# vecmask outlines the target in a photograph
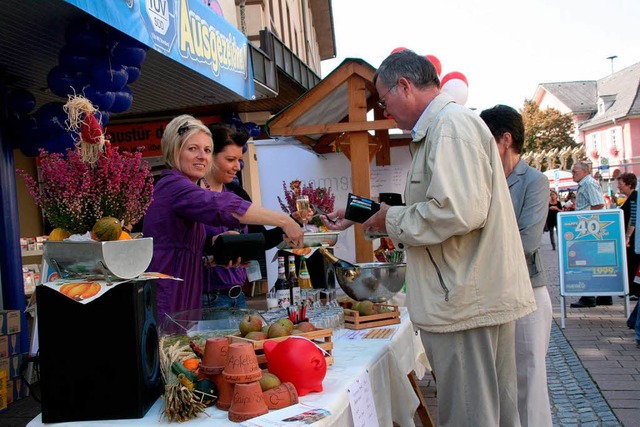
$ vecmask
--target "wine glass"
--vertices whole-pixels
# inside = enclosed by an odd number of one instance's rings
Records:
[[[309,198],[305,195],[300,195],[296,200],[296,207],[298,212],[300,216],[300,220],[302,224],[302,229],[306,229],[307,224],[308,220],[308,213],[310,206]]]

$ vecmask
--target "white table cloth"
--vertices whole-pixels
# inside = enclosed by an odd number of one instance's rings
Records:
[[[315,426],[354,426],[347,389],[366,369],[371,382],[378,420],[380,426],[392,426],[394,421],[401,426],[414,426],[413,416],[420,403],[407,377],[414,370],[418,378],[422,378],[428,367],[426,356],[419,336],[415,333],[406,309],[401,306],[401,323],[391,340],[370,340],[351,341],[335,340],[333,349],[334,363],[328,370],[323,383],[324,392],[320,393],[312,393],[300,398],[300,402],[329,410],[332,415],[313,424]],[[112,426],[172,424],[160,416],[163,405],[160,397],[142,419],[91,421],[84,421],[69,423],[58,423],[75,427],[107,425]],[[187,427],[203,425],[212,426],[235,426],[239,425],[228,420],[228,413],[214,408],[207,408],[206,414],[182,424]],[[43,426],[41,414],[28,423],[29,427]]]

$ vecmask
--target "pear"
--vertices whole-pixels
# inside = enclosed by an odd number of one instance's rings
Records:
[[[260,380],[260,385],[263,392],[270,389],[278,386],[281,384],[281,380],[275,375],[271,373],[267,372],[263,372],[262,376]]]

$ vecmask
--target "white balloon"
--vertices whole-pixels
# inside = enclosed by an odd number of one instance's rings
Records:
[[[468,88],[466,84],[463,80],[457,79],[450,79],[442,86],[441,90],[451,96],[455,101],[457,103],[461,105],[465,105],[468,97]]]

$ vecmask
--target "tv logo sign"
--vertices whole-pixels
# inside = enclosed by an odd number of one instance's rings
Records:
[[[176,5],[174,0],[141,0],[141,13],[146,26],[150,34],[156,48],[160,50],[168,53],[171,49],[176,37],[176,29],[175,21]]]

